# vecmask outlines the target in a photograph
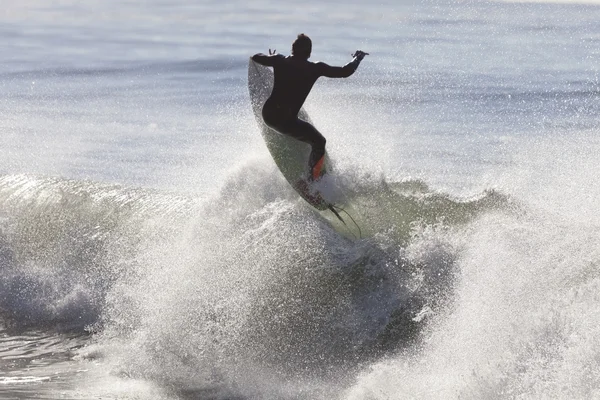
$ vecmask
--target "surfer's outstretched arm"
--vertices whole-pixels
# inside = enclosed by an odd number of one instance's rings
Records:
[[[352,61],[342,67],[331,66],[325,63],[321,62],[317,63],[320,69],[320,75],[323,76],[333,78],[345,78],[351,76],[355,72],[365,55],[369,54],[359,50],[352,56],[354,57]]]

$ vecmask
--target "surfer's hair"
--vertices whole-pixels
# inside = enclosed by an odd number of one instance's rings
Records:
[[[292,55],[297,56],[308,59],[310,56],[312,48],[312,41],[308,36],[302,33],[297,36],[296,40],[292,43]]]

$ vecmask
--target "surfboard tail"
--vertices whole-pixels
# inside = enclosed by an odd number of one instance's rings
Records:
[[[319,192],[315,190],[311,187],[309,182],[304,179],[299,179],[293,186],[296,191],[310,204],[314,207],[319,210],[324,210],[329,208],[329,203],[324,200]]]

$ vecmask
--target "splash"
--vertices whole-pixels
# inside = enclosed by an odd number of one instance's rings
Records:
[[[396,355],[365,368],[357,381],[341,397],[345,399],[466,399],[499,398],[523,399],[536,398],[594,398],[598,396],[598,350],[595,344],[600,334],[597,289],[600,282],[600,253],[595,239],[600,232],[595,204],[592,200],[600,188],[592,183],[597,170],[589,167],[595,162],[596,136],[574,135],[563,141],[553,140],[524,142],[515,159],[515,168],[505,174],[503,187],[511,187],[522,204],[512,212],[489,210],[452,235],[451,241],[458,250],[453,266],[456,272],[451,303],[421,331],[421,341],[414,351]]]
[[[93,332],[95,345],[81,352],[83,358],[102,359],[123,377],[151,381],[180,394],[212,396],[329,398],[347,383],[343,378],[364,365],[399,351],[409,351],[420,343],[423,331],[440,312],[451,304],[458,250],[453,237],[484,212],[510,209],[508,199],[492,191],[472,199],[457,199],[431,190],[421,181],[391,183],[380,177],[347,175],[338,184],[346,197],[346,204],[364,230],[363,239],[353,239],[334,220],[303,203],[275,170],[251,163],[236,171],[212,198],[194,199],[172,194],[79,181],[23,176],[2,177],[0,190],[4,214],[2,225],[3,251],[0,307],[3,319],[14,326],[49,326]]]

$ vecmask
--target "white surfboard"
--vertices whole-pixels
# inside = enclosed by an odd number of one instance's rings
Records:
[[[248,85],[250,97],[254,114],[265,142],[276,164],[286,179],[304,200],[319,210],[331,209],[337,215],[331,204],[324,199],[319,192],[310,186],[306,181],[309,155],[311,151],[310,145],[288,136],[281,134],[267,126],[264,122],[262,116],[262,108],[272,91],[274,76],[273,71],[269,68],[257,63],[250,59],[248,69]],[[326,153],[323,169],[324,173],[331,173],[331,163]],[[305,109],[300,109],[299,118],[308,122],[312,123]]]

